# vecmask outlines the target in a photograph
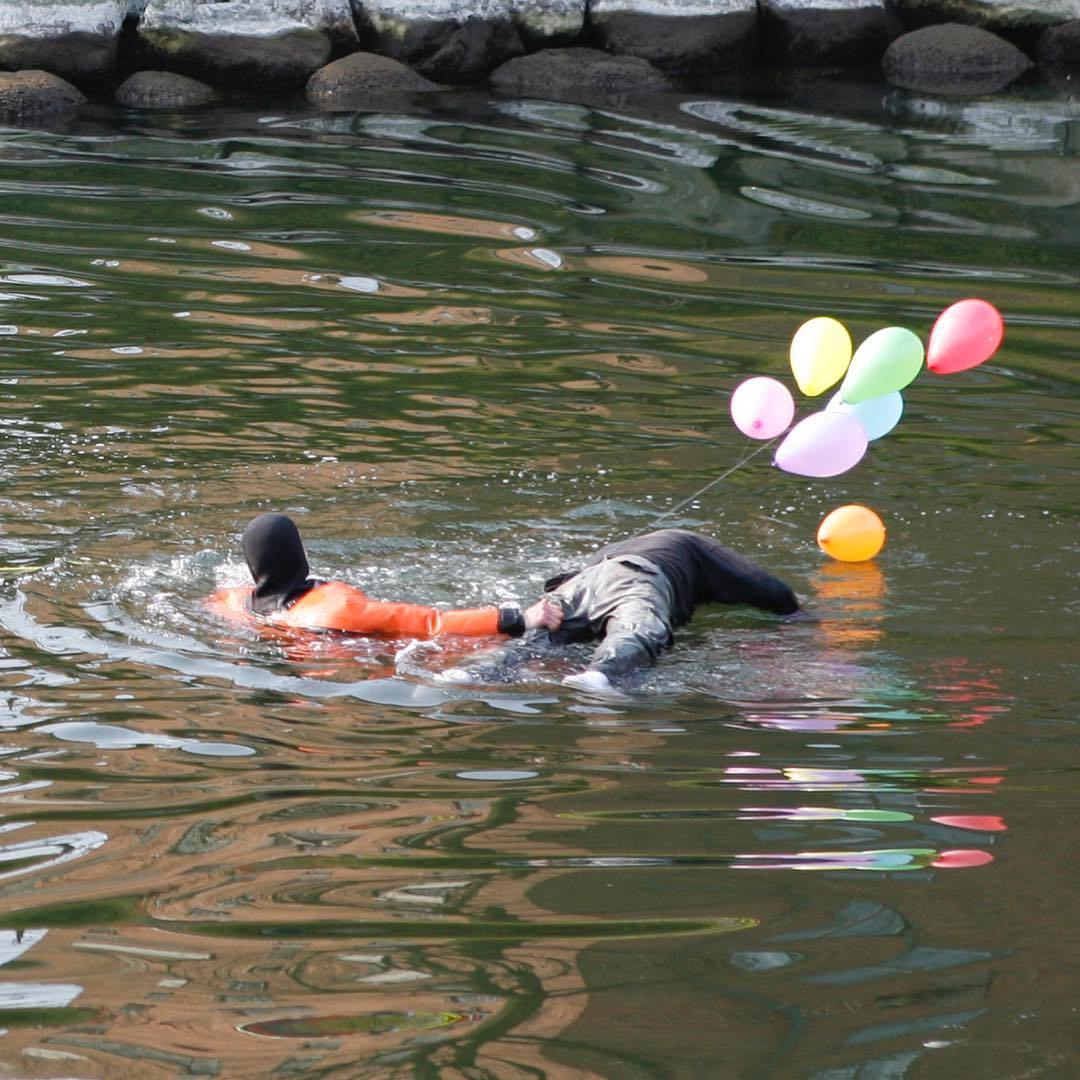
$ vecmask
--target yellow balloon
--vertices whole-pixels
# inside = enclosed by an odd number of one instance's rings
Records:
[[[848,504],[832,511],[820,523],[817,533],[817,543],[824,552],[838,560],[848,562],[860,562],[873,558],[884,546],[886,533],[882,520],[874,511],[858,504]]]
[[[790,347],[790,366],[800,390],[808,396],[817,396],[837,383],[846,373],[852,357],[852,343],[849,331],[838,321],[830,317],[816,317],[802,324],[793,336]]]

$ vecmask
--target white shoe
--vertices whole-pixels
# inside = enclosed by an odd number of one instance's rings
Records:
[[[595,669],[587,669],[583,671],[566,676],[562,681],[564,685],[597,694],[616,695],[620,693],[603,672]]]
[[[436,682],[457,684],[460,685],[473,683],[477,681],[475,674],[467,668],[455,667],[434,674],[433,678]]]

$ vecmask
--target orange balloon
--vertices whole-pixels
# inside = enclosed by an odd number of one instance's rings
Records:
[[[820,523],[817,533],[817,543],[825,553],[838,560],[848,562],[860,562],[873,558],[885,544],[885,528],[881,519],[873,510],[858,504],[848,504],[832,511]]]

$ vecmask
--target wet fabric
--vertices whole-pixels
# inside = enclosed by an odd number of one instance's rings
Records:
[[[373,600],[360,590],[345,582],[318,582],[288,606],[256,620],[251,606],[252,590],[248,588],[222,589],[207,599],[207,606],[215,614],[229,621],[258,622],[274,627],[286,627],[302,630],[327,630],[375,636],[430,638],[441,634],[479,636],[520,633],[523,626],[522,616],[517,608],[438,609],[422,605]]]
[[[558,644],[602,638],[588,666],[611,676],[624,674],[634,668],[650,664],[674,641],[669,614],[675,601],[672,585],[658,565],[642,556],[605,559],[575,575],[554,591],[564,608],[564,620],[559,630],[548,633],[551,644]]]
[[[429,637],[445,634],[481,635],[498,634],[520,635],[524,630],[524,617],[517,607],[443,610],[421,605],[371,600],[359,589],[342,582],[325,582],[310,577],[307,555],[297,526],[286,514],[266,513],[254,518],[243,531],[242,548],[255,585],[253,589],[221,590],[208,599],[208,606],[218,614],[230,619],[251,613],[271,619],[278,625],[307,629],[324,629],[371,635]]]
[[[779,614],[790,614],[800,609],[797,597],[787,584],[745,557],[711,539],[685,530],[661,530],[604,547],[581,570],[568,571],[546,582],[544,590],[559,598],[565,617],[558,631],[532,630],[521,641],[492,651],[468,667],[476,678],[497,680],[510,677],[522,663],[549,654],[560,645],[600,639],[588,666],[611,678],[653,663],[674,642],[673,629],[688,622],[696,606],[705,603],[743,603]]]
[[[573,575],[551,593],[561,604],[565,616],[559,630],[533,629],[521,641],[491,651],[468,667],[475,678],[494,681],[511,677],[524,662],[550,655],[561,646],[600,639],[588,666],[613,677],[650,664],[674,642],[668,613],[674,600],[671,584],[658,565],[638,555],[606,560]]]
[[[586,568],[606,560],[626,555],[643,557],[658,565],[671,583],[673,594],[669,617],[672,626],[677,627],[689,621],[696,606],[708,603],[747,604],[779,614],[791,614],[799,609],[798,599],[789,586],[751,560],[710,538],[688,530],[666,529],[610,544],[600,550],[586,563]],[[545,589],[557,588],[581,571],[571,571],[546,582]]]

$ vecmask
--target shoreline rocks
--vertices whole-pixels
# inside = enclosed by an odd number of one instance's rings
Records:
[[[526,97],[590,104],[607,104],[632,94],[670,90],[674,86],[661,71],[642,58],[631,56],[613,56],[600,50],[581,47],[571,47],[560,49],[549,49],[508,61],[491,74],[491,89],[509,96]]]
[[[1037,73],[1053,86],[1080,72],[1080,0],[404,0],[19,0],[0,0],[0,72],[37,74],[10,87],[14,113],[41,112],[52,93],[57,111],[73,108],[73,93],[141,108],[187,108],[230,96],[285,93],[304,87],[309,101],[330,108],[361,107],[367,100],[452,86],[490,88],[504,94],[582,101],[663,90],[704,91],[754,73],[782,69],[877,70],[896,87],[949,96],[993,92]],[[41,80],[42,73],[64,80],[64,86]]]
[[[151,71],[136,72],[118,86],[115,93],[116,103],[129,108],[157,109],[194,108],[212,104],[218,97],[213,88],[201,82],[173,72]]]
[[[261,84],[278,87],[303,86],[312,73],[329,61],[334,48],[357,48],[357,37],[348,0],[222,0],[198,3],[175,0],[149,0],[134,29],[134,67],[172,71],[217,86]]]
[[[71,2],[49,3],[44,0],[23,0],[19,3],[3,0],[0,4],[0,69],[10,71],[44,70],[69,81],[84,84],[107,84],[115,70],[124,21],[127,14],[127,0],[75,0]]]
[[[800,0],[760,0],[765,39],[770,57],[781,64],[853,66],[853,58],[862,57],[867,65],[878,63],[891,39],[899,34],[899,21],[893,18],[881,0],[856,0],[828,6],[809,7]]]
[[[918,29],[928,25],[952,22],[959,22],[1001,32],[1013,29],[1051,26],[1080,18],[1080,0],[894,0],[903,15],[908,27]]]
[[[612,53],[640,57],[670,75],[691,83],[718,73],[724,73],[755,65],[758,56],[760,23],[757,0],[656,0],[638,5],[629,4],[624,0],[590,0],[590,17],[600,47]]]
[[[311,76],[305,88],[307,99],[313,103],[328,108],[354,108],[369,100],[387,96],[437,91],[444,87],[427,79],[399,60],[373,53],[357,52],[326,65]]]
[[[76,87],[50,72],[36,70],[0,73],[0,117],[5,120],[36,119],[70,112],[88,100]]]
[[[883,73],[890,83],[901,88],[925,92],[970,95],[992,93],[1004,88],[1033,66],[1031,60],[1019,49],[1002,38],[978,27],[954,23],[926,27],[901,36],[890,45],[883,60]]]
[[[476,19],[469,19],[453,31],[434,53],[419,60],[415,65],[417,72],[429,79],[455,85],[478,85],[496,68],[508,61],[524,55],[526,50],[516,27],[511,22],[494,22]]]

